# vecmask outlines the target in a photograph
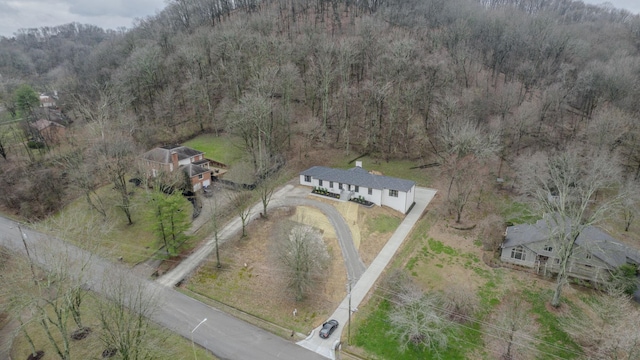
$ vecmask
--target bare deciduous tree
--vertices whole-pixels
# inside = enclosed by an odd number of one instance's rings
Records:
[[[570,334],[574,340],[583,347],[587,359],[637,359],[640,352],[640,313],[629,297],[622,294],[615,294],[611,295],[601,294],[596,296],[593,300],[586,303],[587,309],[576,309],[569,315],[560,318],[561,323],[566,332]]]
[[[619,170],[615,161],[606,154],[593,152],[582,154],[575,148],[551,155],[538,153],[530,157],[517,160],[522,191],[529,195],[540,213],[546,216],[550,240],[557,251],[557,256],[559,260],[556,286],[551,304],[556,307],[560,305],[561,292],[568,279],[567,271],[573,256],[577,238],[585,228],[599,222],[613,210],[619,199],[617,196],[606,196],[604,190],[614,190],[619,181]]]
[[[251,202],[252,198],[250,192],[245,190],[239,190],[237,191],[233,191],[229,193],[230,199],[230,203],[240,218],[242,225],[242,237],[246,237],[246,224],[251,212]]]
[[[447,116],[441,121],[438,133],[438,140],[443,149],[439,153],[443,162],[442,170],[448,179],[447,200],[456,213],[456,222],[460,222],[462,212],[477,184],[481,177],[480,170],[484,161],[499,151],[500,147],[497,135],[486,131],[470,120],[453,116]]]
[[[115,349],[122,359],[134,360],[151,358],[151,344],[154,340],[154,336],[149,330],[151,316],[159,304],[158,295],[152,288],[133,278],[124,270],[116,270],[111,273],[101,286],[106,298],[98,298],[97,316],[101,326],[100,338],[107,349]]]
[[[16,262],[16,266],[25,268],[18,273],[24,274],[25,278],[12,279],[10,296],[11,312],[15,314],[17,319],[21,324],[23,332],[31,344],[32,352],[36,352],[36,348],[33,342],[33,338],[25,325],[34,323],[43,333],[58,357],[63,360],[68,360],[72,358],[70,343],[73,332],[69,329],[72,319],[78,327],[78,331],[84,332],[89,330],[83,326],[80,309],[85,293],[83,286],[87,273],[88,266],[91,261],[91,256],[77,256],[76,248],[66,245],[62,247],[51,248],[46,245],[42,245],[37,255],[38,261],[46,264],[46,268],[35,268],[31,257]],[[29,317],[25,322],[21,316],[28,313]],[[27,267],[31,268],[31,272],[27,271]],[[27,278],[33,275],[31,279]]]
[[[307,225],[293,225],[286,222],[281,231],[280,237],[277,241],[276,254],[283,268],[288,279],[288,286],[295,296],[296,301],[302,301],[308,292],[320,278],[320,276],[325,269],[329,259],[329,255],[321,235],[318,231]]]
[[[221,211],[218,204],[217,196],[213,195],[215,196],[207,203],[210,204],[210,209],[211,230],[213,234],[215,243],[215,247],[216,263],[217,268],[221,268],[221,265],[219,249],[219,239],[220,221]]]
[[[286,175],[282,175],[275,174],[261,179],[257,187],[260,197],[263,208],[262,216],[267,217],[267,211],[268,205],[275,190],[280,183],[280,179],[286,177]]]
[[[395,306],[389,315],[389,320],[392,327],[391,332],[400,340],[400,351],[405,351],[411,345],[419,347],[425,347],[437,353],[448,346],[447,332],[452,327],[452,323],[448,319],[442,308],[443,302],[441,298],[435,294],[425,294],[420,290],[416,291],[414,289],[402,294],[400,303]]]
[[[487,346],[494,356],[502,360],[523,359],[535,358],[535,352],[530,351],[535,348],[538,342],[535,337],[537,330],[536,324],[534,319],[530,314],[530,305],[522,298],[520,294],[513,293],[509,293],[504,296],[500,305],[496,307],[488,322],[485,325],[484,331],[486,335],[487,342]]]
[[[259,174],[263,172],[268,167],[271,157],[274,153],[275,140],[273,136],[273,128],[274,124],[270,115],[272,108],[271,100],[262,94],[256,93],[247,93],[241,98],[239,103],[234,110],[232,117],[228,125],[232,132],[239,136],[242,140],[245,149],[251,157],[254,169],[254,173]]]
[[[501,243],[502,243],[505,230],[505,223],[504,218],[496,214],[490,214],[480,222],[479,229],[479,236],[483,246],[483,250],[496,252],[499,248]]]
[[[473,321],[475,314],[479,309],[479,300],[475,292],[471,287],[457,284],[445,288],[443,295],[445,300],[443,305],[446,310],[448,317],[453,321],[460,323],[468,323]]]
[[[621,190],[622,194],[622,203],[620,208],[624,221],[625,228],[625,232],[628,232],[631,226],[635,220],[637,214],[640,210],[640,186],[636,180],[630,178],[625,181]]]

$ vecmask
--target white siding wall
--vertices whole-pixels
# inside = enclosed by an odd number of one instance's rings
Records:
[[[382,205],[382,191],[378,189],[372,189],[372,193],[373,194],[369,195],[368,190],[368,188],[364,187],[360,187],[360,192],[353,195],[357,198],[358,196],[362,196],[365,200],[372,202],[377,205],[380,206]]]
[[[303,185],[310,186],[314,186],[313,183],[314,178],[310,179],[313,181],[307,182],[305,181],[305,177],[304,175],[300,175],[300,184]],[[317,186],[316,184],[315,186]]]
[[[411,189],[409,193],[398,191],[398,197],[389,197],[389,189],[372,189],[372,194],[369,195],[367,187],[359,187],[359,192],[354,191],[355,187],[351,184],[350,189],[354,192],[353,197],[356,198],[361,196],[366,200],[380,206],[385,205],[403,213],[407,213],[406,212],[414,201],[415,186]],[[341,190],[338,182],[333,182],[333,187],[330,187],[330,181],[323,180],[321,186],[318,179],[311,177],[311,181],[305,181],[305,176],[301,174],[299,180],[301,185],[326,188],[329,192],[340,194]],[[348,184],[343,184],[343,189],[348,191]]]
[[[407,194],[405,200],[405,208],[404,213],[406,213],[414,202],[415,200],[415,185],[411,187],[411,188]]]
[[[405,213],[407,209],[405,208],[407,193],[398,190],[398,197],[393,197],[389,196],[389,189],[384,189],[382,195],[382,205],[384,205],[392,208],[403,213]]]

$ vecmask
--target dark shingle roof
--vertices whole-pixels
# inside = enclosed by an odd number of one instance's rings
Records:
[[[142,157],[147,160],[166,164],[171,163],[171,153],[175,151],[178,155],[178,160],[187,159],[197,155],[203,154],[203,152],[183,146],[165,146],[161,147],[155,148],[143,154]]]
[[[188,174],[190,178],[198,175],[201,174],[211,171],[210,169],[207,169],[203,167],[190,163],[191,164],[184,165],[179,168],[184,171]]]
[[[300,173],[302,175],[308,175],[324,181],[329,181],[377,189],[389,189],[407,192],[415,185],[414,181],[407,180],[385,176],[371,174],[361,167],[355,167],[348,170],[330,168],[319,166],[315,166]]]
[[[611,236],[598,228],[593,226],[587,226],[580,234],[576,240],[576,244],[613,267],[617,267],[626,263],[627,258],[640,265],[640,253],[639,251],[621,243]],[[548,241],[550,229],[545,218],[538,221],[534,224],[521,224],[507,227],[506,236],[502,247],[511,247],[530,244],[541,241]]]
[[[64,126],[55,122],[50,121],[45,119],[39,119],[30,125],[39,131],[41,131],[51,126],[55,127],[64,128]]]

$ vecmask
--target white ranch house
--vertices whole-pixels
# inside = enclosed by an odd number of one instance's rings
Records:
[[[379,206],[386,206],[406,214],[414,204],[415,188],[415,182],[408,180],[372,174],[362,168],[361,162],[356,162],[356,167],[346,170],[315,166],[300,173],[300,185],[323,188],[334,194],[340,194],[340,198],[344,200],[361,197]]]

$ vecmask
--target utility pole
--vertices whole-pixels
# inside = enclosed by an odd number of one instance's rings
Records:
[[[34,283],[38,286],[38,281],[35,272],[33,262],[30,255],[28,247],[26,241],[26,235],[23,231],[20,225],[17,226],[17,227],[20,233],[21,237],[27,256],[30,266],[31,271],[33,276]]]

